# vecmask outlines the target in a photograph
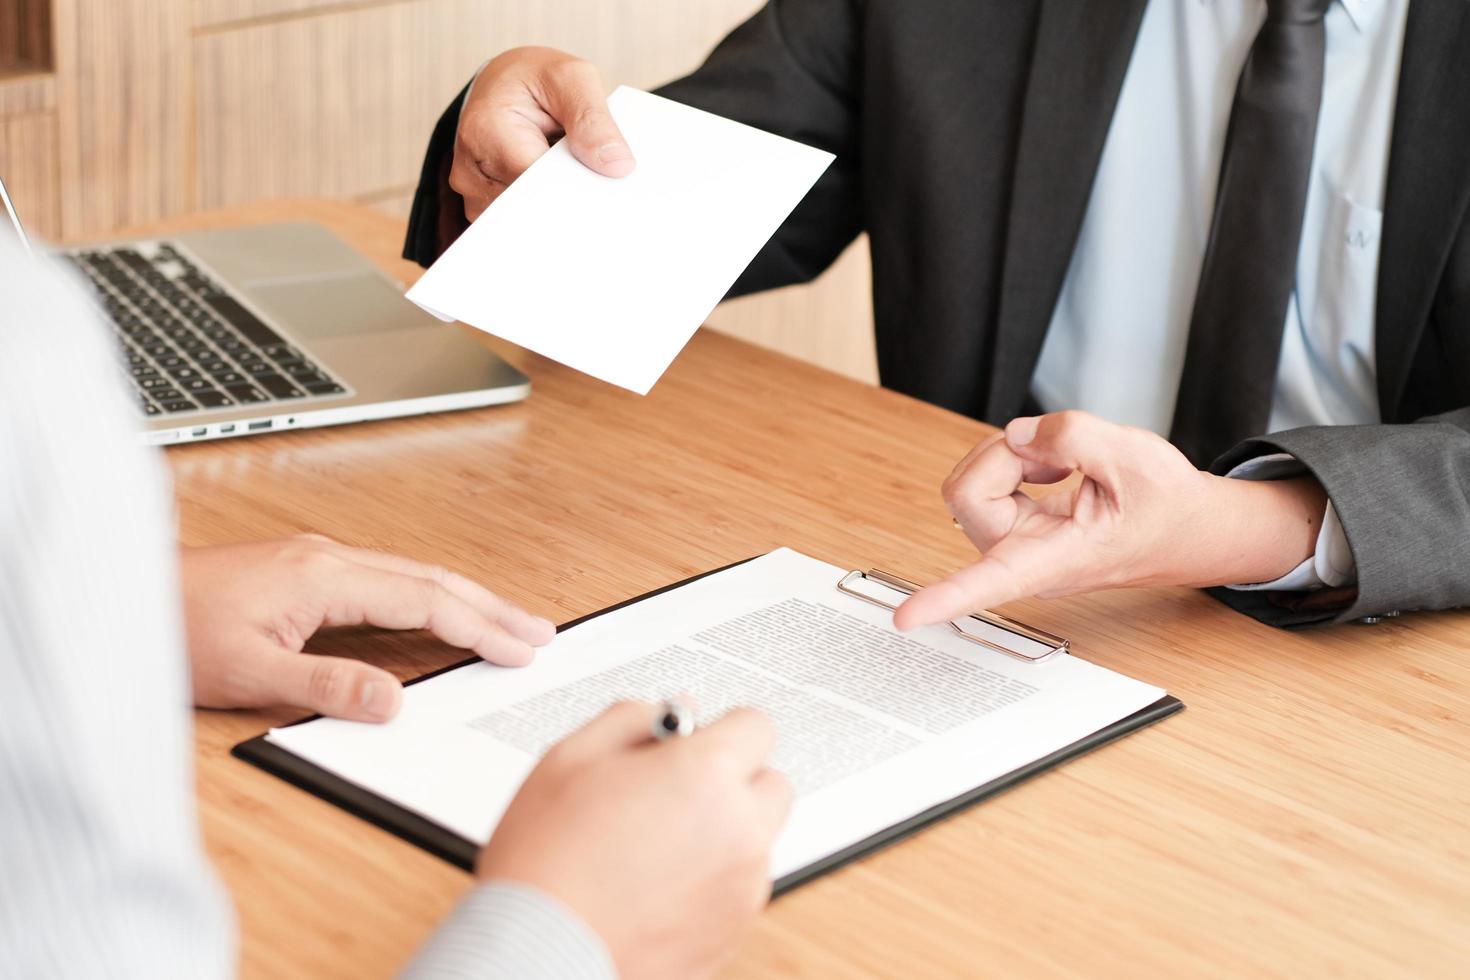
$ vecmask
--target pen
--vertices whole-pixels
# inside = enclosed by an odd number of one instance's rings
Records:
[[[652,727],[652,737],[659,742],[674,737],[683,737],[692,734],[695,726],[693,712],[682,700],[671,699],[663,702],[659,715],[654,721]]]

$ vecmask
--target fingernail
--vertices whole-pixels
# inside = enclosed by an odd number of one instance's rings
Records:
[[[1007,426],[1005,430],[1007,441],[1016,446],[1023,446],[1029,444],[1035,437],[1040,419],[1036,417],[1021,417],[1012,420]]]
[[[611,141],[600,146],[596,152],[598,160],[602,165],[621,169],[621,165],[633,163],[633,157],[630,149],[627,144],[621,141]]]
[[[395,712],[397,698],[396,693],[390,686],[380,681],[369,681],[362,686],[359,697],[362,708],[373,720],[384,721],[389,720]]]

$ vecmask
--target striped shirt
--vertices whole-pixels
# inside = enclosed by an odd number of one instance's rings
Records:
[[[167,471],[161,455],[137,444],[136,415],[109,336],[70,277],[54,263],[27,258],[9,239],[0,238],[0,666],[0,977],[228,977],[236,971],[235,931],[230,905],[203,852],[193,795],[192,732]],[[406,970],[413,977],[602,978],[615,972],[605,945],[579,920],[543,892],[496,882],[473,889]]]

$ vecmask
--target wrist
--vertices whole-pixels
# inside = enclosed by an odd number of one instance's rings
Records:
[[[1315,478],[1305,476],[1284,480],[1254,481],[1201,474],[1208,482],[1199,536],[1213,559],[1202,564],[1197,587],[1270,582],[1287,574],[1314,554],[1327,502],[1327,495]]]

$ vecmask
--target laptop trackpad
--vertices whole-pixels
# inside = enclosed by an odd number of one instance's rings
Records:
[[[349,333],[368,333],[398,330],[440,323],[409,302],[383,278],[374,272],[257,284],[244,290],[247,297],[279,324],[300,339],[331,337]]]

